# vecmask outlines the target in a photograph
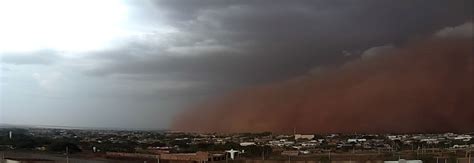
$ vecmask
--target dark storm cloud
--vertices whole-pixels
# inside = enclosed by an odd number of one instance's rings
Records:
[[[379,1],[292,1],[280,0],[280,1],[237,1],[196,1],[192,3],[181,1],[157,1],[156,5],[167,10],[168,15],[175,25],[181,25],[180,27],[202,33],[214,38],[218,37],[221,41],[227,39],[231,41],[236,40],[281,42],[300,41],[314,43],[309,41],[325,41],[324,44],[335,43],[340,46],[342,41],[343,45],[356,43],[361,39],[367,41],[390,41],[403,38],[400,34],[408,36],[450,25],[456,25],[469,19],[472,13],[472,9],[468,8],[472,2],[466,1],[456,1],[452,2],[442,1],[389,1],[385,0]],[[344,41],[348,38],[356,40],[353,41]]]
[[[55,62],[61,57],[57,55],[57,52],[50,50],[40,50],[38,51],[31,52],[15,53],[5,53],[0,55],[0,62],[2,63],[20,65],[26,65],[30,64],[37,65],[46,65],[51,64]]]
[[[413,1],[368,0],[364,1],[291,1],[284,0],[274,1],[235,1],[204,0],[200,1],[154,1],[132,2],[132,5],[153,5],[142,11],[136,11],[135,16],[151,22],[154,17],[160,17],[160,21],[177,29],[178,33],[163,44],[146,40],[134,43],[116,51],[103,52],[93,58],[102,61],[100,66],[88,70],[87,73],[97,75],[132,74],[154,75],[158,79],[168,79],[207,82],[212,86],[225,85],[221,87],[245,86],[277,80],[282,80],[305,73],[315,67],[342,63],[353,58],[345,56],[341,51],[345,50],[360,55],[361,50],[374,46],[378,46],[392,43],[396,44],[418,36],[426,36],[443,27],[458,25],[472,18],[472,5],[472,1],[417,0]]]

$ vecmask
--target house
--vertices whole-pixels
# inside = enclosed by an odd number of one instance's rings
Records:
[[[316,135],[306,135],[300,134],[296,134],[294,136],[296,141],[297,140],[302,139],[306,139],[310,140],[316,137],[314,136]]]
[[[256,143],[254,142],[242,142],[241,141],[240,146],[249,146],[256,145]]]

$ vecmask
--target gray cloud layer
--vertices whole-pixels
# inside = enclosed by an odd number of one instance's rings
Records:
[[[199,81],[221,83],[244,83],[249,84],[283,79],[303,73],[316,66],[328,64],[341,63],[348,59],[342,54],[341,50],[359,51],[375,45],[383,45],[389,43],[398,43],[414,36],[423,36],[431,33],[435,30],[451,25],[457,25],[471,18],[471,9],[466,7],[472,1],[374,1],[271,1],[220,1],[206,0],[204,1],[158,1],[148,2],[154,5],[153,10],[144,12],[141,15],[151,14],[151,18],[144,19],[148,21],[156,15],[160,15],[166,23],[176,28],[178,32],[160,44],[149,40],[138,41],[122,50],[118,51],[103,52],[99,57],[109,59],[108,64],[102,65],[95,69],[90,69],[88,73],[98,75],[121,74],[156,74],[183,80]],[[161,13],[152,14],[156,9]]]
[[[0,55],[0,62],[2,63],[20,65],[37,64],[42,65],[46,65],[51,64],[55,62],[60,59],[60,56],[58,56],[56,51],[52,50],[42,50],[38,51],[30,52],[17,53],[19,52],[13,53],[7,53]]]

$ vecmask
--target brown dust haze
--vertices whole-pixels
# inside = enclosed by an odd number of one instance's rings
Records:
[[[200,106],[179,114],[173,125],[173,129],[182,131],[213,132],[260,132],[264,131],[281,132],[291,132],[295,129],[299,132],[308,132],[327,133],[338,132],[343,133],[366,132],[376,133],[385,132],[465,132],[474,130],[474,74],[473,69],[474,63],[472,39],[449,39],[432,38],[423,41],[412,42],[374,56],[357,59],[349,62],[337,68],[327,69],[316,74],[309,74],[286,81],[271,83],[266,85],[244,89],[210,101]]]

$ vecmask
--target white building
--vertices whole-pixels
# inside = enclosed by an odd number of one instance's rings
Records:
[[[350,143],[357,143],[357,139],[348,139],[347,142]]]
[[[459,135],[455,137],[454,136],[454,140],[458,140],[469,141],[471,141],[469,140],[473,138],[469,135]]]
[[[401,140],[401,137],[394,135],[391,135],[387,136],[387,138],[393,141],[396,140]]]
[[[256,143],[254,142],[242,142],[241,141],[240,146],[247,146],[256,145]]]
[[[347,142],[350,143],[356,143],[365,142],[368,140],[364,139],[348,139]]]
[[[295,140],[302,139],[308,139],[309,140],[314,138],[316,136],[312,135],[306,135],[300,134],[296,134],[294,135],[295,139]]]
[[[366,142],[367,140],[368,139],[361,138],[356,140],[359,142]]]

